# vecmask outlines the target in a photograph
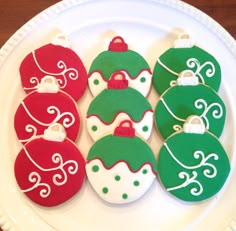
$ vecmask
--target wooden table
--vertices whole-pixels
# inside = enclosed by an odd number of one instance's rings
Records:
[[[57,0],[5,0],[7,1],[1,0],[0,3],[0,47],[9,39],[11,35],[25,23],[34,16],[40,12],[44,9],[60,1]],[[186,0],[184,1],[198,8],[209,15],[217,21],[236,39],[236,0],[196,0]]]

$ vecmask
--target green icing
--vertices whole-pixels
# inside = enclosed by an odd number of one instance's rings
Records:
[[[230,172],[230,165],[228,157],[224,149],[216,137],[207,132],[203,134],[192,134],[181,132],[169,137],[166,141],[167,146],[172,153],[172,156],[165,145],[161,147],[158,158],[158,170],[161,182],[168,191],[179,199],[187,201],[201,201],[210,198],[222,188]],[[187,177],[190,180],[187,182]],[[196,154],[198,150],[199,155]],[[194,157],[194,151],[196,156]]]
[[[116,175],[115,178],[116,181],[120,181],[121,177],[118,175]]]
[[[200,83],[199,85],[195,86],[175,86],[167,90],[161,97],[164,101],[165,105],[160,99],[157,105],[154,114],[154,118],[156,122],[158,129],[163,137],[166,138],[174,132],[174,126],[179,124],[182,128],[184,121],[178,120],[181,119],[186,120],[188,116],[192,115],[196,115],[201,116],[206,126],[208,125],[208,130],[214,134],[218,137],[221,135],[224,127],[226,114],[226,109],[224,103],[221,99],[216,92],[209,87]],[[166,109],[168,108],[174,115],[178,117],[178,119],[174,118],[172,114]],[[201,99],[205,100],[205,104],[202,100]],[[222,117],[220,115],[222,111]]]
[[[187,66],[187,60],[193,58],[197,59],[202,68],[200,71],[200,75],[204,78],[205,84],[211,86],[214,90],[218,91],[220,86],[221,78],[221,69],[219,64],[214,57],[199,47],[195,46],[191,48],[172,48],[168,50],[163,54],[160,57],[161,62],[165,64],[168,68],[175,72],[179,74],[184,70],[191,70],[196,73],[197,67],[193,62],[191,67]],[[156,90],[160,95],[167,89],[170,87],[170,82],[177,79],[177,76],[172,73],[168,71],[157,62],[156,63],[153,73],[153,83]],[[209,64],[202,66],[207,62],[211,61],[215,68],[215,74],[211,77],[207,77],[207,70],[210,68],[211,69]],[[202,81],[199,79],[200,83]]]
[[[107,187],[104,187],[102,190],[104,194],[107,194],[109,190],[108,189]]]
[[[129,73],[131,78],[135,78],[139,73],[142,69],[150,69],[149,65],[148,64],[143,57],[136,52],[129,50],[125,51],[127,52],[119,52],[105,51],[98,55],[93,62],[90,68],[89,73],[90,74],[95,71],[99,71],[103,73],[104,78],[108,80],[113,73],[120,70],[125,70]]]
[[[88,116],[94,114],[98,116],[103,122],[108,123],[112,122],[117,113],[122,112],[126,112],[134,121],[139,122],[142,118],[144,112],[148,110],[152,110],[151,106],[147,99],[139,92],[133,89],[128,87],[128,88],[119,90],[113,89],[106,89],[101,92],[98,96],[94,98],[89,107],[87,114]]]
[[[109,135],[102,138],[95,143],[94,144],[89,151],[87,159],[90,160],[98,158],[102,160],[104,165],[109,168],[119,161],[125,161],[133,171],[137,171],[143,164],[149,162],[152,166],[155,173],[157,170],[155,157],[150,147],[144,141],[137,137],[131,138],[124,137],[118,136]]]
[[[140,185],[140,182],[139,181],[134,181],[133,183],[135,187],[136,185],[136,187]]]
[[[123,199],[128,199],[128,194],[124,193],[122,196]]]
[[[92,167],[92,171],[94,172],[98,172],[99,170],[99,166],[95,165]]]

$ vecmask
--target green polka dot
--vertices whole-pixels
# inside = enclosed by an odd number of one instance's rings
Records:
[[[142,172],[143,174],[147,174],[148,172],[147,168],[146,170],[145,168]]]
[[[115,178],[116,181],[120,181],[121,177],[118,175],[116,175]]]
[[[93,125],[95,126],[92,126],[92,131],[95,131],[93,132],[97,131],[97,126]]]
[[[108,189],[107,187],[104,187],[102,190],[103,193],[106,194],[107,194],[109,190]]]
[[[133,182],[134,186],[139,186],[140,184],[140,182],[139,181],[135,181]]]
[[[122,196],[123,199],[127,199],[128,197],[128,196],[125,192]]]
[[[145,132],[149,131],[148,130],[148,126],[145,126],[141,129]]]
[[[92,167],[92,171],[94,172],[98,172],[99,170],[99,166],[95,165]]]
[[[144,77],[143,76],[140,80],[140,82],[144,83],[145,81],[146,83],[146,78]]]
[[[94,81],[94,85],[98,85],[99,84],[99,80],[95,79]]]

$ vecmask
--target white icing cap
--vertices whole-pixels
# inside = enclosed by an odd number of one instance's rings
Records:
[[[61,124],[57,123],[54,123],[50,125],[44,132],[43,138],[46,140],[53,141],[61,142],[65,139],[67,134],[66,133],[65,129],[64,128]]]
[[[195,43],[191,36],[187,33],[181,33],[178,38],[178,39],[174,41],[174,48],[192,48],[195,44]]]
[[[182,86],[195,86],[199,84],[199,80],[198,78],[193,71],[189,70],[184,70],[186,71],[181,72],[178,77],[177,81],[177,85]]]
[[[202,134],[204,133],[206,129],[202,119],[201,118],[201,117],[194,115],[190,116],[189,116],[185,122],[183,126],[183,129],[185,133],[189,133]]]
[[[40,93],[56,93],[60,90],[60,86],[56,78],[52,76],[50,76],[46,75],[48,76],[43,77],[40,82],[37,86],[37,91]]]
[[[59,33],[52,41],[51,43],[54,45],[59,46],[65,47],[66,48],[70,48],[70,46],[71,48],[70,43],[68,39],[63,33]]]

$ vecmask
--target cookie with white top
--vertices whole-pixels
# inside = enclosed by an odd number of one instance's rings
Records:
[[[44,135],[38,136],[26,144],[21,150],[17,156],[14,166],[15,178],[22,192],[32,201],[42,206],[50,207],[59,205],[69,200],[78,193],[82,186],[86,175],[85,168],[85,160],[79,150],[73,142],[66,137],[66,133],[62,125],[57,123],[51,125],[45,130]]]
[[[152,73],[150,67],[146,61],[141,55],[134,51],[129,49],[123,38],[119,36],[115,36],[110,42],[108,50],[104,51],[97,56],[92,63],[90,67],[88,75],[89,77],[88,79],[89,87],[93,95],[96,96],[105,89],[107,88],[107,83],[112,75],[114,73],[119,71],[123,73],[128,82],[129,87],[131,87],[137,90],[146,97],[150,89],[152,80]]]
[[[68,136],[71,140],[75,141],[77,138],[80,126],[80,118],[77,107],[76,103],[71,96],[61,90],[57,80],[51,76],[45,76],[38,85],[36,90],[28,94],[23,100],[18,107],[15,114],[14,119],[14,126],[18,139],[24,144],[38,135],[42,135],[44,131],[49,126],[54,123],[59,123],[63,125],[66,130]]]
[[[176,81],[176,86],[171,87],[162,94],[157,104],[154,114],[154,118],[158,129],[163,138],[166,138],[176,131],[181,130],[182,127],[188,116],[193,115],[198,115],[203,120],[206,127],[209,131],[218,137],[220,137],[222,133],[224,127],[226,115],[226,109],[225,105],[223,101],[217,93],[210,87],[199,82],[198,77],[191,71],[188,70],[181,73]]]
[[[143,196],[156,178],[157,168],[155,157],[150,147],[141,139],[135,135],[135,131],[130,121],[123,121],[115,130],[114,134],[108,135],[97,141],[90,149],[87,157],[86,172],[90,183],[98,195],[107,202],[118,204],[122,204],[134,201]]]
[[[158,170],[160,181],[166,190],[175,197],[188,202],[197,202],[210,198],[220,191],[224,185],[228,177],[230,170],[230,162],[225,150],[217,138],[206,130],[203,122],[201,118],[197,116],[190,116],[186,121],[182,130],[171,135],[165,142],[161,148],[158,157]]]
[[[153,73],[153,85],[156,90],[160,95],[166,90],[170,87],[176,84],[176,80],[181,72],[185,70],[189,70],[193,71],[196,76],[199,80],[199,82],[209,86],[218,92],[220,86],[221,80],[221,69],[219,64],[217,60],[210,54],[196,45],[192,39],[189,34],[183,33],[179,37],[174,43],[174,47],[169,49],[159,57],[155,65]]]
[[[60,89],[66,92],[76,101],[81,98],[84,93],[87,86],[87,72],[82,61],[78,55],[72,50],[69,42],[67,38],[63,35],[59,34],[52,42],[41,47],[29,53],[23,60],[20,66],[20,73],[21,77],[22,85],[24,89],[27,94],[37,89],[37,85],[41,82],[41,80],[45,75],[49,75],[55,77],[60,85]]]
[[[105,135],[113,133],[115,128],[119,125],[121,121],[126,120],[132,121],[132,125],[135,129],[138,135],[146,140],[150,137],[153,125],[153,111],[151,105],[143,95],[135,89],[128,87],[128,81],[125,77],[125,74],[122,72],[117,72],[112,75],[108,82],[108,88],[103,90],[99,95],[95,97],[89,106],[87,113],[87,125],[88,131],[90,135],[95,141],[99,139]]]

